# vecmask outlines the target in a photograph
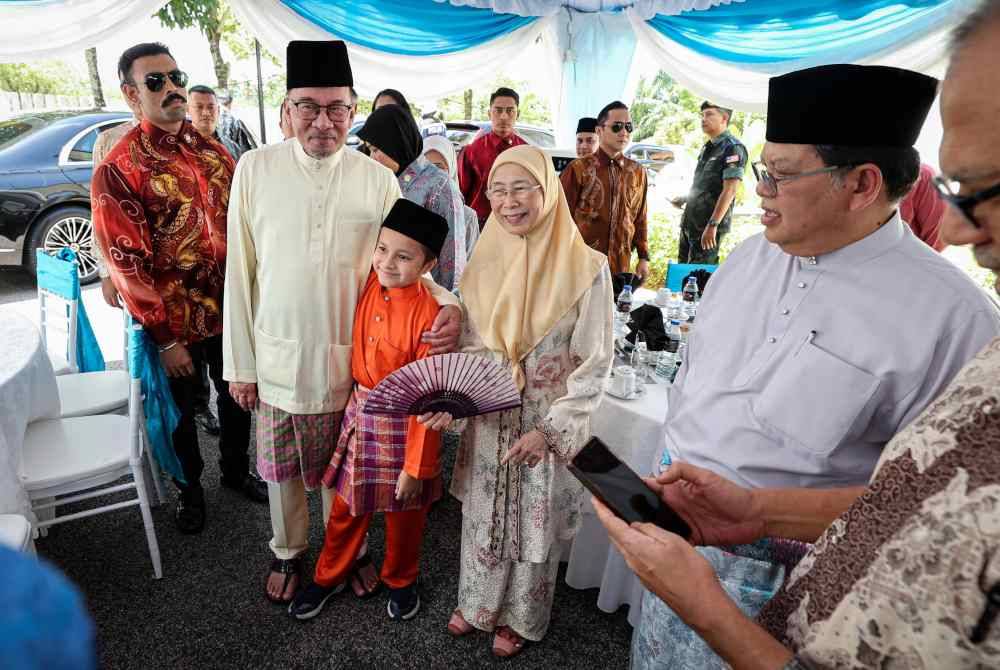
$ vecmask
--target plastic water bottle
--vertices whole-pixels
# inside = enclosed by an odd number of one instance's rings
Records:
[[[654,373],[658,378],[665,382],[670,382],[675,374],[676,368],[676,354],[666,349],[659,353],[656,367]]]
[[[675,368],[671,377],[670,378],[671,384],[675,380],[680,368],[683,364],[686,358],[687,343],[681,340],[675,358]]]
[[[670,321],[666,333],[667,337],[666,350],[672,353],[676,353],[681,340],[681,334],[680,321],[675,319]]]
[[[626,284],[622,289],[619,295],[617,303],[617,313],[616,318],[621,322],[625,322],[628,320],[632,307],[633,298],[631,286]]]
[[[699,292],[696,277],[688,277],[683,290],[684,311],[687,319],[694,319],[696,315],[699,298]]]

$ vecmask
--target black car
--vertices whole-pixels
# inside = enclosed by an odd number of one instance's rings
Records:
[[[98,133],[130,120],[130,112],[84,111],[51,111],[26,113],[0,122],[0,265],[20,265],[35,273],[35,249],[42,248],[52,253],[67,245],[78,253],[81,281],[88,282],[97,279],[96,263],[91,248],[93,241],[90,202],[90,184],[93,167],[92,152]]]

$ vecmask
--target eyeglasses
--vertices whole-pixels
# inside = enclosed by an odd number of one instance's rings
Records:
[[[502,187],[494,187],[487,190],[486,195],[492,201],[504,201],[508,196],[512,196],[515,201],[520,202],[532,192],[541,189],[541,185],[536,185],[532,186],[516,186],[509,189]]]
[[[610,128],[611,131],[616,134],[621,132],[623,128],[629,133],[633,133],[633,124],[630,122],[615,122],[611,124],[602,124],[601,123],[602,127]]]
[[[982,227],[973,215],[973,211],[977,205],[1000,195],[1000,183],[966,196],[959,195],[960,184],[956,181],[943,176],[935,176],[932,181],[942,199],[959,209],[968,221],[978,228]]]
[[[778,184],[782,182],[792,181],[801,178],[834,172],[837,170],[847,168],[852,166],[830,166],[823,168],[804,172],[783,177],[775,177],[769,173],[763,162],[758,162],[751,165],[757,180],[762,187],[763,195],[770,197],[775,197],[778,193]]]
[[[333,103],[329,105],[322,105],[309,101],[290,101],[290,104],[294,106],[303,120],[311,121],[318,118],[321,110],[325,110],[329,118],[334,121],[343,121],[348,119],[353,106],[340,103]]]
[[[158,72],[147,73],[144,78],[143,83],[151,92],[158,92],[162,90],[168,77],[174,85],[180,88],[186,88],[188,81],[188,74],[178,69],[166,73]]]

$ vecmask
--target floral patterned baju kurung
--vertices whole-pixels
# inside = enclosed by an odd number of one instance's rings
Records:
[[[540,641],[548,628],[561,542],[572,538],[580,526],[580,507],[586,497],[584,489],[565,466],[590,438],[589,416],[599,405],[613,356],[611,279],[606,264],[591,287],[521,362],[525,377],[521,408],[473,418],[464,429],[450,491],[463,502],[462,557],[458,607],[469,623],[488,632],[499,626],[509,626],[526,639]],[[500,459],[522,435],[538,428],[544,435],[550,451],[535,467],[500,464]],[[505,355],[486,349],[471,319],[466,321],[461,350],[490,358],[509,367]]]
[[[444,217],[448,223],[449,232],[435,267],[431,271],[431,275],[436,283],[450,291],[456,288],[466,264],[466,230],[464,206],[460,192],[448,175],[432,164],[425,157],[420,156],[400,173],[398,178],[402,196]]]

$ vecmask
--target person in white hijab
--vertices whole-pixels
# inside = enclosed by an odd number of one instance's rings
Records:
[[[429,162],[448,174],[453,181],[458,185],[457,170],[457,157],[452,143],[443,135],[432,135],[424,139],[423,155]],[[480,234],[478,218],[474,210],[466,204],[464,209],[466,228],[466,258],[471,257],[472,251]]]

